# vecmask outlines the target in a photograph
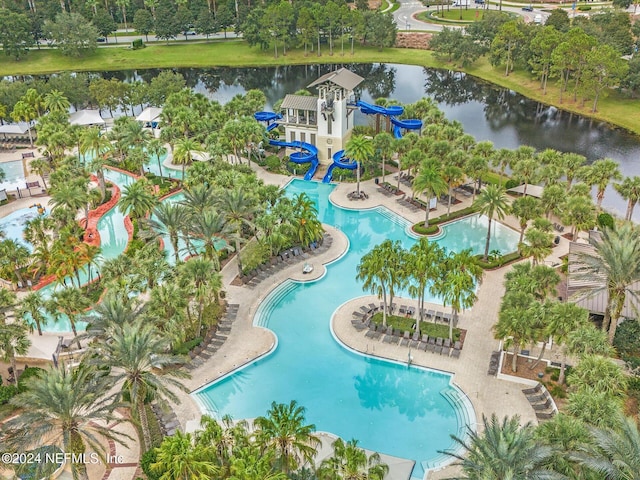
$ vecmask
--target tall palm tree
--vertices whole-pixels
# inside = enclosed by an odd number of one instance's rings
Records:
[[[151,186],[146,179],[142,179],[124,187],[122,195],[118,205],[119,210],[123,213],[128,215],[133,219],[137,219],[145,217],[150,212],[151,212],[158,203],[157,197],[151,192]]]
[[[191,213],[199,215],[203,213],[207,209],[214,207],[216,200],[214,189],[206,184],[196,184],[184,190],[184,198],[180,203],[186,207]]]
[[[213,463],[212,458],[208,449],[197,443],[191,434],[178,431],[173,435],[165,437],[160,446],[156,448],[156,461],[151,466],[151,470],[159,475],[163,480],[206,480],[218,477],[220,469]]]
[[[586,158],[584,156],[574,153],[567,152],[562,154],[561,161],[560,161],[562,169],[566,178],[567,185],[566,186],[566,192],[568,193],[571,189],[574,178],[577,176],[580,170],[586,162]]]
[[[24,280],[22,273],[24,267],[28,265],[30,261],[30,252],[25,246],[12,239],[7,239],[0,242],[0,266],[6,266],[13,270],[15,277],[19,283],[24,284]]]
[[[615,229],[605,229],[602,233],[600,240],[595,241],[593,253],[584,253],[578,256],[573,272],[578,279],[584,279],[593,282],[594,277],[598,282],[592,294],[605,291],[608,297],[603,324],[603,329],[609,331],[609,339],[612,344],[615,337],[616,330],[627,296],[637,299],[637,293],[631,289],[631,285],[640,278],[640,234],[632,224],[626,223]]]
[[[31,342],[28,337],[29,329],[25,321],[16,321],[9,323],[4,320],[0,322],[0,358],[4,362],[10,363],[14,373],[14,382],[17,387],[18,380],[17,376],[16,355],[24,356],[28,353]]]
[[[452,201],[452,192],[453,188],[460,184],[460,183],[464,177],[464,173],[462,169],[454,164],[449,164],[444,166],[441,172],[442,178],[446,183],[448,187],[447,215],[451,214],[450,213],[450,209]]]
[[[453,319],[449,323],[449,338],[453,340],[453,325],[457,325],[459,312],[464,309],[471,308],[477,299],[476,292],[475,294],[477,284],[481,281],[483,270],[474,260],[470,250],[464,250],[458,253],[450,252],[449,256],[444,259],[440,266],[440,274],[436,279],[431,290],[440,295],[444,305],[450,305],[452,309]]]
[[[103,165],[105,163],[106,157],[114,148],[106,136],[101,134],[100,129],[96,128],[90,128],[82,131],[80,138],[80,146],[79,150],[82,155],[91,154],[90,168],[96,171],[97,176],[102,199],[104,199],[106,194],[106,189]]]
[[[90,306],[89,299],[77,288],[70,287],[56,290],[46,304],[46,308],[49,314],[53,316],[56,321],[64,314],[68,319],[73,332],[74,336],[78,335],[76,323],[80,314],[84,310]]]
[[[28,389],[11,400],[12,405],[21,409],[21,414],[13,417],[3,425],[3,436],[7,446],[16,451],[24,451],[40,444],[45,437],[48,443],[59,446],[63,452],[76,455],[84,453],[88,450],[98,453],[104,459],[107,453],[103,439],[111,440],[126,446],[125,441],[131,438],[114,429],[114,423],[119,423],[123,419],[114,415],[114,410],[120,406],[115,400],[115,394],[109,394],[113,383],[102,373],[85,365],[71,369],[63,367],[53,368],[30,380]],[[85,462],[71,462],[71,469],[74,479],[88,480]]]
[[[37,175],[39,175],[43,182],[43,188],[48,189],[46,178],[51,171],[51,165],[48,159],[41,157],[42,158],[37,158],[31,161],[29,165],[30,170]]]
[[[178,399],[172,389],[186,389],[177,378],[188,378],[189,374],[182,369],[170,368],[183,363],[179,357],[166,353],[169,345],[167,339],[160,335],[156,327],[141,320],[137,320],[132,323],[124,323],[120,329],[111,329],[109,342],[95,343],[90,346],[94,354],[92,362],[111,370],[111,385],[116,384],[128,395],[128,400],[135,415],[141,426],[142,436],[139,440],[144,451],[151,447],[151,435],[145,404],[152,398],[163,401],[167,399],[177,403]]]
[[[448,190],[448,186],[437,166],[428,160],[421,164],[417,174],[413,182],[413,191],[420,194],[425,194],[427,198],[427,204],[425,218],[425,227],[429,226],[430,202],[433,197],[438,197],[443,194]]]
[[[408,281],[406,265],[406,253],[398,241],[385,240],[363,256],[357,266],[357,280],[363,281],[362,290],[368,290],[383,300],[383,325],[386,326],[387,312],[387,306],[391,305],[396,289],[401,288],[406,285]]]
[[[516,163],[513,169],[514,176],[524,183],[523,196],[526,196],[527,186],[531,183],[536,182],[539,172],[539,161],[533,158],[523,158]]]
[[[493,327],[495,338],[504,340],[507,347],[509,344],[513,347],[512,362],[512,371],[517,372],[517,358],[519,349],[523,347],[530,342],[533,338],[537,337],[536,327],[542,315],[542,305],[538,302],[532,294],[517,290],[515,291],[509,291],[503,298],[499,314],[499,318],[497,323]]]
[[[153,213],[147,224],[151,229],[147,234],[161,236],[168,236],[174,251],[174,259],[176,265],[180,262],[179,250],[179,243],[180,233],[189,221],[190,217],[185,207],[181,204],[168,202],[161,202],[154,208]]]
[[[201,145],[193,139],[187,138],[180,138],[175,144],[173,151],[173,162],[182,165],[182,181],[184,181],[186,166],[192,163],[194,159],[194,153],[198,153],[202,151]]]
[[[582,446],[579,452],[572,454],[572,458],[588,468],[597,472],[604,478],[614,480],[640,480],[640,472],[640,434],[636,420],[632,417],[619,418],[619,427],[615,429],[607,428],[590,428],[591,441]]]
[[[558,479],[563,477],[547,469],[546,464],[553,452],[550,447],[538,445],[534,436],[534,428],[529,422],[521,427],[519,416],[505,417],[501,422],[494,413],[489,420],[483,415],[483,427],[481,435],[469,428],[468,435],[465,439],[452,435],[453,440],[463,449],[464,453],[441,452],[458,459],[466,478],[470,480],[505,480],[509,479],[532,480],[544,478],[549,479]]]
[[[604,198],[606,188],[612,180],[620,180],[622,177],[619,168],[619,164],[614,160],[608,158],[597,160],[588,167],[584,167],[584,173],[583,177],[585,182],[590,186],[597,185],[597,192],[596,196],[597,200],[597,209],[601,210],[602,202]]]
[[[313,433],[316,425],[310,424],[305,424],[305,409],[294,400],[287,404],[278,404],[273,401],[266,417],[257,417],[253,423],[257,428],[256,434],[259,442],[266,446],[276,448],[276,465],[283,471],[287,473],[297,469],[303,462],[311,462],[321,442]]]
[[[636,176],[632,177],[625,177],[621,183],[614,184],[614,187],[619,194],[628,202],[625,220],[631,220],[635,206],[640,199],[640,176]]]
[[[551,213],[554,212],[559,213],[562,209],[564,203],[565,203],[567,194],[564,188],[559,185],[548,185],[544,187],[540,201],[546,217],[548,220]]]
[[[528,196],[522,196],[513,201],[511,205],[511,213],[518,218],[521,230],[518,244],[522,242],[525,230],[529,221],[539,217],[542,213],[540,202],[537,198]]]
[[[489,252],[491,233],[491,227],[494,215],[497,215],[498,219],[503,219],[508,212],[509,208],[506,198],[506,193],[503,187],[495,185],[489,185],[478,197],[476,204],[479,208],[480,213],[488,217],[489,221],[488,224],[487,235],[483,260],[487,261]]]
[[[44,106],[47,111],[52,112],[68,112],[70,107],[70,103],[61,91],[55,89],[44,95]]]
[[[388,132],[381,132],[376,135],[373,140],[374,148],[376,150],[379,152],[382,159],[382,183],[385,183],[386,168],[385,164],[387,160],[391,159],[391,158],[395,151],[395,147],[396,141],[394,137]]]
[[[253,221],[256,213],[255,197],[246,193],[246,189],[236,188],[228,190],[223,190],[217,200],[217,206],[225,218],[230,230],[234,232],[234,239],[239,271],[242,272],[242,265],[240,253],[240,243],[243,238],[243,230],[246,228],[253,232],[256,229]]]
[[[551,254],[553,247],[554,233],[544,231],[538,228],[533,227],[526,232],[525,239],[526,243],[519,242],[518,247],[523,256],[532,257],[534,266],[537,265],[544,260],[547,256]]]
[[[333,455],[323,461],[318,470],[317,476],[319,480],[332,480],[336,479],[351,480],[382,480],[387,474],[389,470],[388,465],[382,462],[378,453],[374,453],[369,456],[362,448],[358,447],[358,441],[353,439],[345,443],[342,439],[338,438],[332,445],[333,449]]]
[[[357,172],[357,195],[360,199],[360,180],[362,163],[366,161],[372,157],[374,153],[374,148],[372,140],[362,135],[355,135],[349,140],[347,142],[345,146],[345,156],[351,159],[357,163],[356,174]]]
[[[572,239],[576,240],[580,231],[587,230],[595,226],[596,220],[596,209],[591,198],[587,196],[579,195],[571,195],[566,200],[562,220],[566,225],[572,225]]]
[[[198,257],[194,257],[189,259],[184,263],[180,265],[178,269],[180,285],[196,300],[198,305],[197,314],[197,321],[193,332],[194,336],[200,336],[202,328],[203,316],[205,305],[209,304],[218,299],[219,292],[222,290],[222,275],[214,269],[214,262],[205,258]]]
[[[38,117],[35,109],[30,105],[24,101],[20,100],[14,105],[11,115],[14,121],[18,122],[23,121],[27,123],[27,129],[30,142],[30,145],[33,149],[33,139],[31,131],[31,122]]]
[[[571,302],[553,302],[550,308],[546,308],[545,319],[547,323],[547,334],[555,340],[558,344],[562,345],[562,349],[563,355],[560,368],[559,384],[564,384],[566,368],[566,362],[568,354],[567,341],[571,333],[588,324],[589,318],[587,310],[582,308]]]
[[[207,259],[212,262],[212,268],[218,272],[220,268],[220,260],[218,252],[215,245],[217,240],[228,238],[233,235],[233,233],[223,214],[217,212],[211,209],[207,209],[200,215],[195,215],[190,229],[196,238],[200,240],[204,243],[204,249],[203,256]]]
[[[45,308],[45,301],[42,295],[39,291],[33,291],[21,300],[18,315],[31,325],[32,330],[34,325],[37,329],[39,335],[42,336],[42,325],[46,322],[46,318],[43,312]]]
[[[85,223],[88,224],[87,211],[89,196],[86,188],[75,182],[66,182],[55,185],[51,192],[51,199],[50,203],[53,205],[52,210],[55,210],[61,208],[66,208],[75,214],[81,209],[85,209]]]
[[[439,269],[444,259],[445,252],[436,242],[429,242],[426,237],[421,237],[419,241],[413,244],[410,250],[407,261],[408,272],[410,277],[409,293],[418,298],[419,314],[416,324],[416,331],[420,332],[420,321],[423,320],[424,300],[429,283],[438,276]]]
[[[146,147],[148,152],[151,156],[156,158],[158,164],[160,176],[163,176],[162,170],[162,166],[161,157],[167,154],[167,150],[165,146],[161,139],[152,138],[148,143]]]

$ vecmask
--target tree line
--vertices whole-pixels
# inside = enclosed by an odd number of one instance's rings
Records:
[[[539,80],[541,89],[546,93],[549,80],[557,82],[560,102],[570,94],[574,102],[580,101],[584,104],[589,99],[592,103],[592,111],[596,111],[599,99],[606,95],[610,88],[616,87],[634,96],[639,90],[640,58],[636,55],[629,61],[621,56],[632,54],[640,36],[640,25],[636,22],[633,26],[626,12],[604,12],[589,18],[577,17],[570,20],[565,10],[556,8],[548,18],[545,25],[529,24],[519,20],[511,20],[507,15],[485,11],[481,20],[468,26],[465,30],[445,28],[441,33],[435,34],[429,47],[442,59],[465,66],[471,64],[484,55],[493,66],[502,66],[506,76],[517,69],[526,71]]]

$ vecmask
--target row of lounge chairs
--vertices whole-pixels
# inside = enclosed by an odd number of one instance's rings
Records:
[[[490,363],[489,368],[487,374],[491,376],[496,376],[498,372],[499,364],[500,357],[501,353],[500,351],[493,351],[491,355]]]
[[[555,230],[560,233],[564,232],[564,226],[560,224],[556,223],[553,224]]]
[[[177,429],[181,426],[173,409],[167,407],[163,408],[157,403],[153,403],[151,407],[158,421],[163,434],[166,436],[170,436],[175,434]]]
[[[400,175],[400,183],[402,183],[410,187],[412,186],[412,182],[414,178],[414,176],[406,174],[407,173],[403,173],[401,174]],[[398,176],[393,177],[397,180]]]
[[[421,210],[426,211],[428,204],[422,200],[414,197],[409,197],[405,195],[401,198],[397,200],[397,202],[413,211],[417,211]]]
[[[403,332],[390,326],[384,327],[384,326],[371,323],[370,319],[354,318],[351,324],[359,331],[366,330],[365,337],[369,338],[376,341],[382,339],[383,343],[394,344],[419,350],[428,351],[439,354],[456,358],[460,356],[462,345],[460,341],[451,342],[448,338],[435,337],[424,334],[421,336],[419,332],[414,332],[413,335],[408,331]],[[363,315],[365,318],[367,314],[355,312],[357,317]]]
[[[454,320],[452,313],[445,313],[441,311],[435,311],[431,309],[422,309],[422,319],[436,323],[442,323],[447,325]],[[363,321],[370,316],[377,312],[382,310],[384,306],[381,301],[379,304],[369,303],[368,306],[361,306],[359,311],[351,312],[354,319]],[[399,315],[403,315],[407,317],[413,317],[417,313],[414,306],[400,305],[398,312]],[[393,303],[387,307],[387,313],[392,314],[396,311],[397,303]]]
[[[220,349],[225,342],[231,332],[232,326],[236,319],[239,307],[239,304],[228,304],[224,317],[219,321],[215,328],[209,331],[201,344],[193,349],[189,354],[192,360],[186,367],[190,369],[194,369],[202,365],[214,354]]]
[[[553,417],[557,413],[557,409],[553,400],[547,389],[540,383],[537,383],[535,387],[522,390],[535,412],[538,420],[547,420]]]
[[[333,239],[330,234],[326,233],[320,241],[312,243],[309,247],[304,249],[298,246],[288,249],[273,257],[266,263],[259,266],[255,269],[245,275],[240,276],[240,280],[251,287],[255,287],[262,281],[269,277],[273,274],[289,266],[309,257],[309,254],[323,253],[331,247]]]

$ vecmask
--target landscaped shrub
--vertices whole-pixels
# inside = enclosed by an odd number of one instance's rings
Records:
[[[614,228],[615,224],[614,219],[609,213],[602,213],[598,215],[597,220],[597,225],[602,229],[606,227],[607,228]]]
[[[197,337],[197,338],[187,341],[177,346],[173,350],[174,355],[186,355],[194,348],[202,343],[203,339],[202,337]]]
[[[577,10],[582,11],[588,11],[592,9],[592,6],[582,5],[577,7]]]
[[[443,215],[439,217],[433,218],[429,220],[429,225],[436,225],[448,221],[460,218],[478,212],[478,208],[472,205],[472,206],[453,212],[448,215]]]
[[[154,447],[142,454],[140,461],[140,466],[145,474],[148,480],[160,480],[161,474],[155,472],[151,469],[151,465],[157,462],[157,455]]]
[[[32,378],[38,376],[46,370],[36,367],[27,367],[24,371],[20,376],[18,380],[18,392],[21,393],[25,391],[28,387],[30,383]]]
[[[264,164],[267,170],[271,172],[279,172],[281,169],[281,162],[280,158],[276,155],[270,155],[265,159]]]
[[[629,320],[624,320],[617,328],[613,344],[622,359],[626,362],[630,369],[634,370],[640,367],[640,322]]]
[[[520,184],[521,183],[514,179],[510,179],[505,182],[505,187],[507,190],[513,188],[514,188],[520,185]]]
[[[260,265],[264,264],[269,257],[269,251],[268,246],[260,244],[259,242],[253,241],[247,244],[241,252],[242,268],[243,273],[246,274],[253,270]]]
[[[142,39],[137,39],[133,41],[132,42],[132,49],[135,50],[145,48],[145,46]]]
[[[436,225],[430,225],[429,227],[425,228],[424,226],[424,222],[419,222],[413,226],[413,231],[418,234],[423,235],[433,235],[439,232],[439,227]]]
[[[449,334],[449,327],[446,325],[433,323],[426,321],[422,321],[420,324],[420,333],[429,335],[431,337],[435,337],[448,338]],[[391,315],[387,315],[387,326],[390,326],[402,332],[408,331],[413,333],[413,327],[416,323],[416,319],[414,318]],[[371,322],[377,325],[382,324],[383,316],[382,312],[377,312],[372,317]],[[459,340],[461,331],[457,328],[453,328],[453,340]]]
[[[10,399],[15,396],[18,392],[18,388],[13,385],[0,385],[0,405],[3,405],[9,402]]]
[[[521,254],[517,252],[513,252],[505,255],[498,256],[497,258],[489,258],[489,260],[485,262],[483,259],[483,255],[476,255],[476,262],[481,268],[485,269],[492,269],[497,268],[518,260],[522,258]]]

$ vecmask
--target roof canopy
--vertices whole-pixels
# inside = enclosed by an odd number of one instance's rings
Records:
[[[22,135],[26,133],[29,129],[29,125],[25,122],[20,122],[16,124],[8,124],[0,125],[0,133],[7,134],[13,134]]]
[[[79,125],[83,126],[98,125],[105,125],[105,120],[101,116],[99,110],[80,110],[70,115],[69,121],[71,125]]]
[[[142,122],[154,122],[158,121],[160,116],[162,112],[162,108],[156,107],[148,107],[142,111],[136,118],[137,121]]]
[[[525,187],[526,185],[526,195],[538,198],[542,198],[543,187],[538,185],[528,184],[524,184],[510,189],[507,191],[517,193],[523,195]]]
[[[307,86],[311,87],[317,86],[324,83],[331,82],[347,90],[352,91],[365,79],[345,68],[339,68],[341,69],[325,74]]]
[[[294,109],[308,111],[316,111],[317,107],[317,103],[318,99],[314,96],[287,94],[284,99],[281,105],[281,109]]]

